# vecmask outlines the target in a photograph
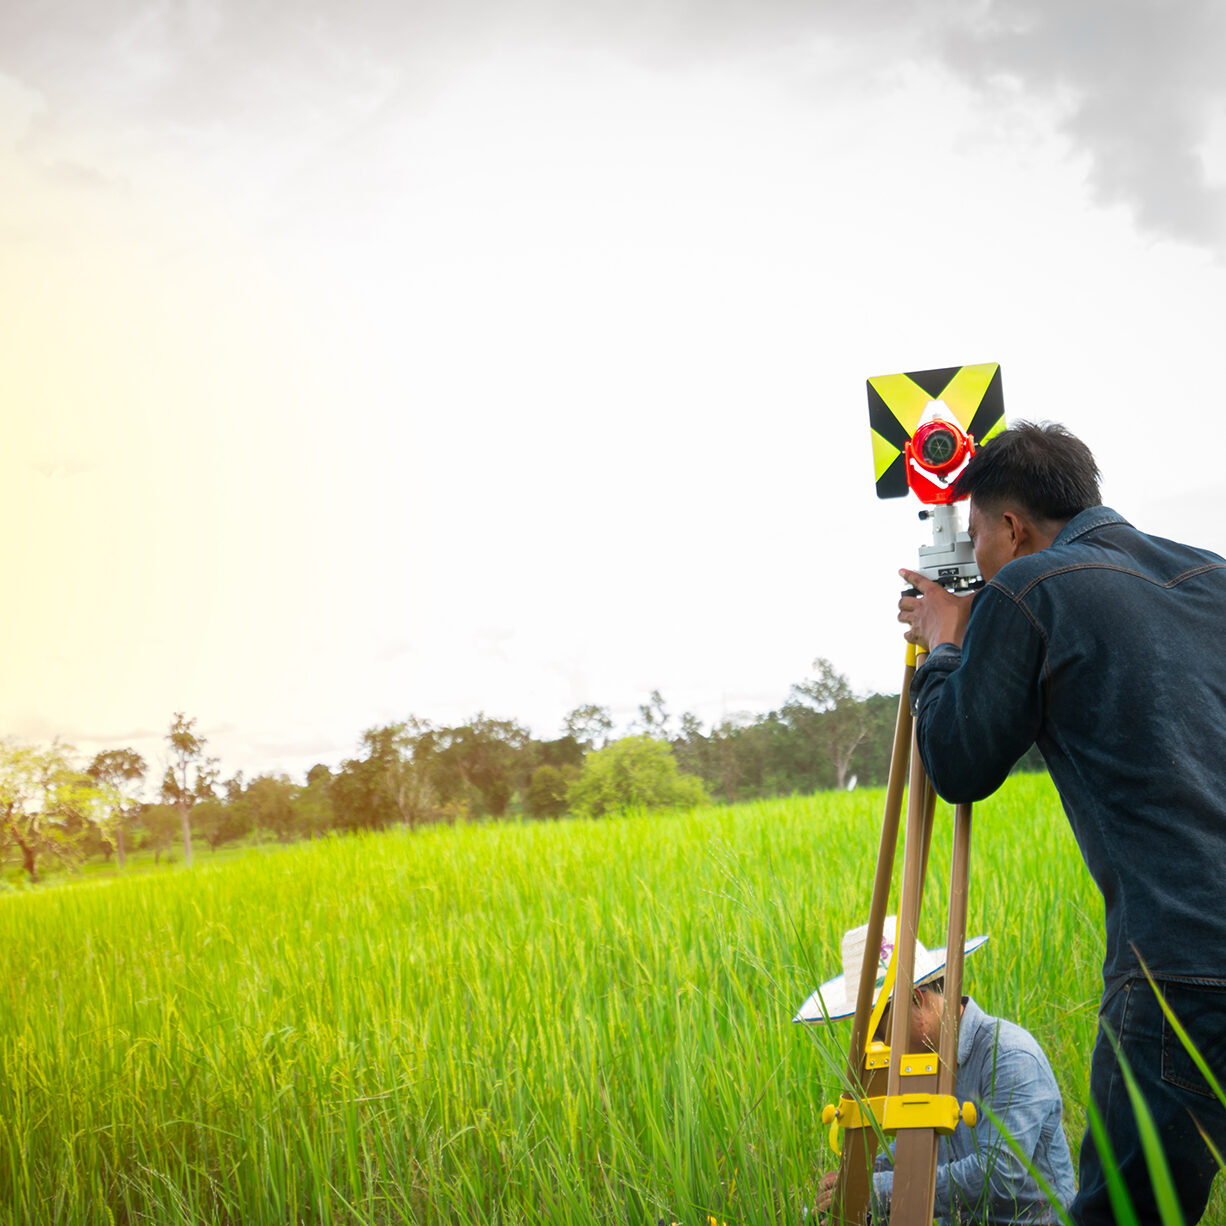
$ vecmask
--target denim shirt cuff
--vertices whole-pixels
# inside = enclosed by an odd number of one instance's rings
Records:
[[[913,717],[918,715],[924,689],[929,681],[940,679],[960,666],[962,657],[961,648],[945,641],[933,648],[913,677],[909,692],[909,700]]]

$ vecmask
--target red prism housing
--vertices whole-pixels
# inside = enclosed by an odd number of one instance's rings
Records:
[[[951,486],[958,473],[976,450],[973,437],[965,432],[954,422],[944,419],[934,419],[920,425],[905,445],[905,473],[909,488],[926,504],[946,504],[954,501]]]

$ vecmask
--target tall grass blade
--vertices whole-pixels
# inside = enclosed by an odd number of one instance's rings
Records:
[[[1162,1145],[1154,1121],[1119,1042],[1110,1029],[1104,1026],[1103,1030],[1114,1049],[1127,1089],[1161,1221],[1164,1226],[1185,1226]]]
[[[1100,1163],[1102,1167],[1115,1220],[1117,1226],[1139,1226],[1138,1220],[1125,1186],[1100,1114],[1092,1099],[1086,1103],[1091,1136],[1096,1147]]]

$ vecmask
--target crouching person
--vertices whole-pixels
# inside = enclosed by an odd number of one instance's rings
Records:
[[[955,1097],[975,1104],[978,1118],[973,1128],[960,1121],[953,1133],[939,1138],[933,1222],[1044,1226],[1060,1222],[1060,1215],[1029,1169],[1037,1170],[1059,1204],[1066,1208],[1075,1194],[1072,1164],[1062,1124],[1062,1098],[1050,1064],[1036,1039],[1020,1025],[988,1015],[971,997],[963,996],[956,1004],[960,1014]],[[953,1006],[944,996],[945,949],[929,951],[916,942],[915,981],[908,1052],[937,1051],[943,1012]],[[843,944],[844,974],[824,984],[802,1008],[795,1020],[819,1022],[853,1016],[867,925],[846,934]],[[874,1223],[888,1219],[893,1191],[892,1154],[880,1153],[872,1179],[872,1215]],[[874,1004],[893,950],[895,919],[887,918]],[[837,1175],[830,1173],[822,1179],[817,1207],[823,1213],[829,1208]],[[877,1037],[888,1042],[893,1001],[886,1003]],[[967,954],[981,947],[986,936],[967,941]]]

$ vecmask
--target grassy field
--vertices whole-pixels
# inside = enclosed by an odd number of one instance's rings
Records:
[[[789,1020],[803,998],[837,967],[841,932],[865,917],[880,824],[881,792],[862,791],[665,815],[432,829],[308,844],[179,870],[0,898],[0,1219],[33,1223],[654,1223],[658,1220],[795,1223],[832,1156],[822,1143],[821,1106],[836,1097],[848,1027],[800,1028]],[[1079,1147],[1102,948],[1102,910],[1046,777],[1018,777],[976,810],[969,927],[993,938],[967,965],[967,987],[987,1009],[1027,1025],[1046,1047],[1064,1091],[1069,1141]],[[939,808],[922,940],[942,945],[951,819]]]

